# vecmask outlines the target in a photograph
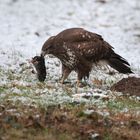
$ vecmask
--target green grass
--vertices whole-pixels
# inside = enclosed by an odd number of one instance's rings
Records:
[[[140,102],[138,101],[133,100],[127,97],[120,98],[118,97],[114,100],[108,101],[107,106],[110,110],[121,111],[122,111],[122,110],[127,108],[129,110],[137,109],[140,108]]]

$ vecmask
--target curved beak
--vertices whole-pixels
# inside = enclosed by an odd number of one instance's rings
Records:
[[[46,53],[45,51],[41,51],[41,57],[43,57],[47,54]]]

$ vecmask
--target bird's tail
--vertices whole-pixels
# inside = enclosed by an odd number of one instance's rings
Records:
[[[117,70],[118,72],[126,74],[129,73],[133,73],[130,68],[130,64],[126,61],[128,60],[126,60],[122,57],[114,52],[113,52],[109,60],[108,59],[108,64],[113,68]]]

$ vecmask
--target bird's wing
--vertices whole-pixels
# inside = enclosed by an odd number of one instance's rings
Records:
[[[90,41],[80,42],[66,43],[66,47],[67,46],[71,49],[75,51],[87,60],[89,61],[92,60],[97,61],[101,59],[103,59],[109,57],[110,54],[109,53],[112,49],[112,48],[107,42],[99,40],[95,40],[97,41]]]
[[[99,40],[103,40],[101,35],[98,35],[98,34],[87,31],[81,28],[71,28],[73,29],[68,29],[61,32],[57,35],[56,34],[55,41],[56,42],[60,44],[64,42],[70,42],[68,43],[77,42],[82,42],[89,41],[93,41],[98,39]]]

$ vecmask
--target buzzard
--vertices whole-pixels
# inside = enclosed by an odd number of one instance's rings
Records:
[[[117,54],[113,51],[113,47],[103,39],[101,35],[94,33],[93,33],[82,28],[71,28],[65,30],[61,32],[55,36],[50,37],[44,44],[42,48],[41,56],[43,57],[47,54],[51,54],[58,58],[62,63],[62,81],[60,82],[64,83],[64,81],[69,75],[72,71],[76,71],[78,75],[77,82],[78,83],[80,83],[83,78],[89,77],[89,74],[94,64],[98,64],[100,60],[105,62],[113,68],[117,70],[118,72],[123,73],[132,73],[129,63],[124,58]]]

